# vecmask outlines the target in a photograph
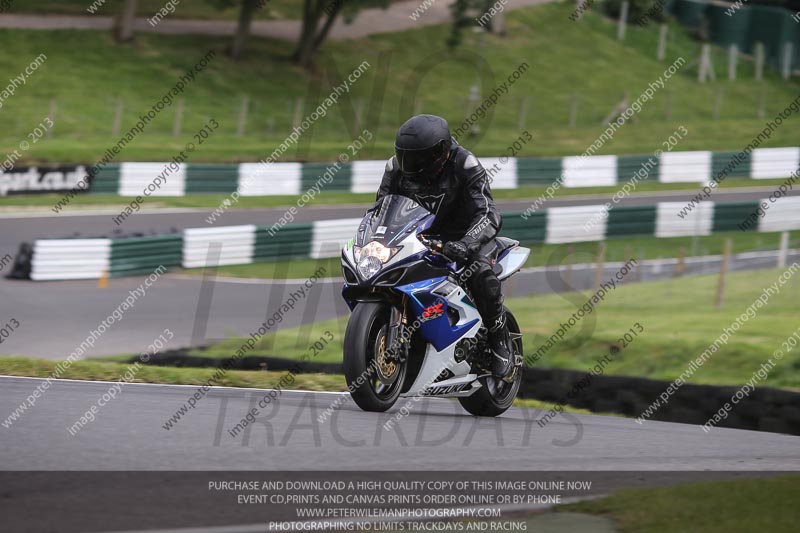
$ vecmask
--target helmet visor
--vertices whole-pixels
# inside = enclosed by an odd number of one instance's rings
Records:
[[[442,158],[444,150],[443,143],[439,143],[435,146],[422,149],[406,149],[395,147],[395,152],[401,171],[405,174],[419,174],[434,168],[439,163]]]

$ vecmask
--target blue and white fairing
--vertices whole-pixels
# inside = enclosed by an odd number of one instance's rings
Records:
[[[373,297],[376,289],[383,288],[406,295],[409,303],[406,326],[419,331],[427,346],[422,366],[412,386],[404,395],[465,396],[471,394],[481,385],[468,362],[455,357],[457,346],[466,339],[475,339],[482,325],[481,318],[474,304],[463,288],[457,284],[458,266],[442,255],[431,251],[418,236],[430,228],[434,221],[434,215],[409,198],[389,194],[372,214],[367,214],[359,226],[356,236],[342,251],[342,267],[346,283],[342,293],[352,310],[360,299]],[[510,245],[499,254],[497,261],[501,279],[505,279],[518,270],[527,258],[529,250]]]
[[[426,353],[418,376],[406,395],[424,394],[429,395],[454,396],[471,394],[480,385],[476,381],[477,375],[471,373],[471,365],[464,360],[458,361],[455,356],[456,347],[462,340],[475,338],[482,324],[481,318],[474,304],[464,290],[447,277],[441,277],[397,287],[397,289],[408,296],[414,316],[412,327],[417,326],[423,339],[427,342]],[[448,372],[449,379],[436,381],[444,372]]]

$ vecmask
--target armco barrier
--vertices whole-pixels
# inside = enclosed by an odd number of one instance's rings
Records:
[[[182,234],[114,239],[68,239],[35,241],[30,278],[36,280],[75,279],[94,279],[103,275],[120,276],[152,271],[157,266],[194,268],[209,265],[233,265],[292,258],[325,258],[339,255],[341,247],[354,235],[360,219],[354,218],[289,225],[279,228],[251,225],[185,229]],[[649,206],[616,206],[606,214],[602,205],[549,208],[523,218],[519,213],[504,213],[502,235],[528,243],[545,243],[550,244],[600,241],[610,238],[629,236],[680,237],[740,230],[743,223],[756,212],[760,201],[718,204],[703,201],[681,218],[676,214],[686,206],[686,202],[665,202]],[[784,197],[773,203],[766,200],[770,207],[747,231],[774,232],[800,229],[800,197]]]
[[[38,280],[97,279],[109,271],[111,255],[111,239],[65,239],[61,240],[38,240],[34,243],[31,264],[31,280]]]
[[[181,262],[181,250],[183,246],[183,237],[180,233],[167,235],[138,237],[119,239],[111,239],[111,256],[108,274],[112,277],[150,273],[159,265],[170,266],[178,266]]]
[[[275,231],[267,227],[251,225],[233,226],[214,228],[197,228],[184,230],[182,254],[182,267],[193,268],[211,265],[233,265],[284,259],[312,257],[313,224],[294,224]]]
[[[182,264],[185,268],[203,267],[216,264],[221,265],[251,264],[253,260],[256,237],[256,225],[243,225],[211,228],[184,229]]]
[[[691,151],[665,153],[658,157],[650,155],[604,155],[587,157],[541,158],[508,158],[482,157],[481,161],[491,177],[493,189],[513,189],[524,186],[549,186],[561,177],[564,188],[574,188],[621,185],[637,174],[637,180],[668,183],[682,182],[699,184],[706,183],[724,169],[738,152]],[[357,161],[344,164],[291,162],[266,164],[258,163],[224,164],[187,163],[168,173],[160,189],[153,192],[153,196],[178,196],[197,193],[218,193],[229,194],[237,191],[243,196],[299,195],[313,187],[325,173],[332,177],[330,182],[318,184],[327,191],[373,194],[379,188],[386,161]],[[91,180],[90,192],[131,196],[140,195],[171,163],[122,163],[108,165]],[[755,148],[751,155],[727,169],[727,178],[755,179],[787,178],[800,167],[800,147]],[[0,187],[0,195],[5,194],[6,188]]]
[[[548,186],[560,178],[565,188],[613,186],[627,182],[638,172],[637,180],[670,183],[682,182],[700,184],[706,183],[729,164],[736,152],[693,151],[664,153],[660,157],[643,155],[548,158],[504,158],[484,157],[480,160],[490,175],[493,189],[515,189],[522,186]],[[242,196],[298,195],[312,187],[322,175],[335,169],[326,163],[277,163],[266,165],[259,163],[244,163],[237,165],[190,164],[186,165],[185,180],[182,174],[177,176],[172,191],[182,188],[186,193],[199,192],[231,193],[238,190]],[[728,169],[728,178],[772,179],[788,177],[800,167],[800,147],[756,149],[740,163]],[[357,161],[339,165],[330,183],[324,185],[325,190],[356,193],[373,193],[378,189],[384,171],[385,161]],[[122,164],[118,181],[118,194],[127,195],[142,189],[142,173],[150,169],[154,179],[164,164]],[[98,191],[108,192],[111,170],[97,182]],[[134,186],[127,183],[134,179]]]
[[[174,163],[121,163],[118,195],[134,197],[142,195],[149,185],[153,190],[149,192],[155,196],[184,196],[186,192],[186,177],[187,165]],[[156,185],[153,181],[160,177]],[[173,171],[171,165],[178,168]]]

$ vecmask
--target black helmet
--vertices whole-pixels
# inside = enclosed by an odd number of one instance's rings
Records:
[[[452,139],[446,119],[433,115],[423,114],[411,117],[399,128],[395,143],[395,153],[402,173],[410,177],[415,178],[424,176],[430,178],[441,169],[448,158],[452,143]]]

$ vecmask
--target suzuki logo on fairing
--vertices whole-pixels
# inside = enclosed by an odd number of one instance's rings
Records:
[[[422,322],[434,319],[440,316],[444,313],[444,304],[442,301],[431,306],[424,308],[423,314],[422,314],[421,318]]]
[[[433,387],[426,388],[423,392],[424,395],[439,395],[455,393],[464,391],[471,386],[471,383],[464,383],[460,384],[447,386]]]

